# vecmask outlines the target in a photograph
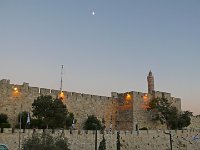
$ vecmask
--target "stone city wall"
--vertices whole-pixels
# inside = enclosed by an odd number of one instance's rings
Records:
[[[179,98],[171,97],[171,93],[162,92],[158,91],[154,91],[154,95],[156,99],[157,97],[161,98],[165,98],[169,100],[169,102],[173,103],[171,104],[172,106],[177,108],[180,113],[181,111],[181,99]]]
[[[68,111],[74,113],[75,117],[77,121],[76,126],[77,129],[81,129],[83,126],[84,121],[86,120],[88,115],[93,115],[97,116],[99,120],[105,119],[106,127],[110,128],[109,127],[111,120],[114,127],[115,125],[115,121],[116,103],[115,99],[109,97],[93,95],[78,93],[73,92],[63,91],[64,94],[63,103],[66,104]],[[17,122],[17,117],[21,109],[21,104],[22,106],[22,111],[26,111],[31,112],[34,99],[41,95],[50,95],[55,98],[56,97],[57,97],[60,91],[58,90],[54,90],[43,88],[34,87],[30,87],[28,83],[23,83],[22,85],[18,85],[10,84],[10,81],[4,79],[0,81],[0,113],[4,113],[8,115],[9,121],[13,127]],[[17,87],[17,92],[13,89]]]
[[[166,127],[162,125],[158,122],[151,122],[151,115],[145,108],[149,101],[153,95],[149,93],[144,93],[132,91],[131,92],[121,93],[112,92],[112,97],[99,96],[95,95],[85,94],[73,92],[63,91],[64,95],[63,99],[63,103],[66,104],[68,111],[74,113],[75,117],[77,121],[75,128],[78,129],[82,129],[84,123],[88,115],[96,115],[101,121],[104,117],[105,121],[106,128],[107,130],[112,122],[112,129],[123,130],[136,130],[136,125],[139,128],[147,127],[149,129],[165,129]],[[0,81],[0,113],[4,113],[8,115],[9,121],[13,128],[17,121],[17,117],[21,109],[22,104],[22,111],[26,111],[31,112],[34,99],[41,95],[50,95],[55,98],[61,92],[58,90],[48,89],[44,88],[32,87],[27,83],[24,83],[21,85],[10,84],[9,80],[4,79]],[[173,98],[170,93],[154,91],[154,97],[163,97],[167,98],[171,101],[173,106],[176,106],[181,111],[181,100],[178,98]],[[196,118],[192,123],[195,126],[199,125],[200,119]],[[131,95],[129,100],[125,101],[124,96],[129,93]],[[13,89],[18,88],[17,92]],[[122,103],[120,102],[122,99]]]
[[[112,93],[112,96],[118,99],[118,106],[116,116],[116,124],[117,130],[136,130],[141,128],[156,129],[166,129],[166,126],[161,124],[160,122],[156,122],[151,120],[151,113],[148,111],[147,110],[148,104],[152,97],[152,94],[139,92],[131,91],[132,92],[120,93]]]
[[[136,130],[136,126],[138,126],[139,130],[140,128],[157,129],[166,129],[166,126],[161,124],[160,122],[156,122],[151,120],[151,114],[150,112],[146,110],[149,102],[151,100],[152,96],[151,94],[138,92],[133,92],[133,99],[134,103],[133,110],[133,121],[134,119],[133,129]],[[138,107],[135,107],[136,106]]]
[[[200,115],[196,115],[198,116],[192,116],[191,119],[191,124],[186,128],[190,129],[188,128],[193,128],[200,129]]]
[[[159,149],[164,150],[170,150],[170,135],[165,133],[171,133],[172,137],[172,146],[173,150],[200,150],[200,130],[179,130],[175,131],[153,130],[144,130],[137,132],[130,132],[126,131],[120,132],[120,136],[121,150],[155,150]],[[34,133],[48,132],[54,135],[63,135],[68,138],[70,145],[71,150],[81,150],[79,149],[88,150],[93,150],[95,146],[94,147],[95,137],[95,131],[74,130],[71,132],[68,130],[55,130],[53,133],[52,130],[36,130]],[[14,132],[10,129],[4,129],[3,133],[0,133],[0,143],[3,143],[9,146],[10,150],[17,150],[19,142],[19,130],[14,130]],[[117,136],[117,132],[111,132],[107,131],[103,133],[106,140],[106,149],[111,150],[116,150]],[[27,138],[32,136],[34,130],[28,129],[21,133],[21,144]],[[101,140],[102,140],[103,134],[98,131],[97,134],[97,141],[98,147]]]

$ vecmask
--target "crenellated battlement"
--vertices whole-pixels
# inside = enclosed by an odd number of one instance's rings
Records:
[[[167,127],[157,122],[153,122],[151,119],[151,114],[147,110],[149,102],[152,98],[165,98],[169,100],[172,106],[176,107],[181,112],[181,99],[179,98],[171,97],[171,93],[156,91],[154,89],[154,79],[151,71],[148,80],[148,93],[133,91],[122,93],[112,92],[110,97],[89,94],[66,91],[62,91],[62,100],[67,107],[68,111],[73,113],[76,120],[75,128],[76,130],[53,130],[31,129],[21,130],[22,141],[23,140],[28,137],[32,136],[33,133],[40,133],[47,132],[53,135],[63,135],[67,137],[71,145],[73,145],[73,149],[85,149],[90,150],[94,149],[93,144],[95,135],[95,131],[89,131],[81,130],[85,122],[89,115],[95,115],[100,120],[105,120],[105,129],[104,136],[106,140],[106,147],[111,150],[116,149],[117,130],[119,130],[122,149],[135,149],[137,150],[142,149],[146,150],[151,149],[169,149],[169,134],[165,133],[171,133],[173,140],[173,145],[179,149],[185,149],[186,146],[189,149],[200,149],[200,145],[196,144],[192,145],[193,141],[190,140],[194,137],[200,136],[200,116],[195,116],[191,117],[191,125],[187,128],[190,130],[181,130],[173,131],[163,130]],[[8,79],[0,80],[0,113],[6,113],[8,116],[8,120],[12,128],[16,125],[19,112],[24,111],[32,112],[32,104],[37,97],[41,95],[51,95],[54,99],[61,94],[61,91],[49,88],[31,87],[28,82],[21,85],[13,84],[12,85]],[[18,139],[19,129],[10,128],[1,130],[0,137],[0,141],[9,145],[11,145],[11,149],[15,150]],[[99,144],[102,139],[103,133],[99,131],[97,133],[97,140]],[[139,130],[137,129],[147,128],[149,130]]]
[[[15,125],[17,120],[17,116],[20,111],[20,104],[24,105],[23,106],[23,111],[27,111],[31,112],[32,108],[32,106],[31,108],[33,102],[38,96],[43,95],[50,95],[55,98],[60,94],[60,90],[51,89],[45,88],[33,87],[29,86],[29,83],[25,83],[25,82],[21,85],[13,84],[12,85],[9,80],[4,79],[0,81],[0,101],[2,104],[0,105],[1,109],[0,108],[0,113],[2,112],[8,114],[9,121],[13,127]],[[106,126],[109,127],[110,121],[111,116],[113,116],[113,126],[115,123],[114,124],[115,106],[115,102],[113,98],[111,97],[101,96],[81,93],[65,91],[61,91],[65,94],[63,94],[63,102],[66,106],[67,104],[68,111],[74,113],[75,117],[77,120],[76,128],[80,129],[83,125],[84,121],[86,120],[88,115],[96,115],[101,121],[103,117],[104,118],[106,122]],[[2,106],[7,106],[5,107]]]
[[[126,130],[132,130],[136,128],[136,124],[139,128],[146,127],[149,129],[160,129],[167,128],[159,124],[152,122],[150,118],[151,118],[149,113],[146,109],[150,100],[155,97],[166,98],[172,102],[172,105],[178,108],[179,111],[181,111],[181,99],[172,97],[170,93],[163,92],[151,90],[151,93],[136,92],[138,91],[131,91],[123,93],[112,92],[110,97],[89,94],[66,91],[63,91],[63,102],[67,107],[68,111],[73,113],[77,121],[76,126],[77,129],[82,129],[83,125],[85,121],[89,115],[95,115],[101,121],[104,117],[106,129],[109,129],[111,122],[113,129]],[[28,85],[30,84],[25,82],[21,85],[11,84],[9,80],[4,79],[0,81],[0,98],[1,106],[0,113],[4,112],[8,114],[9,122],[14,126],[17,120],[17,115],[20,111],[20,104],[23,104],[23,111],[27,111],[31,112],[34,99],[41,95],[50,95],[54,98],[60,95],[61,90],[57,90],[48,88],[32,87]]]
[[[161,149],[169,149],[170,147],[169,134],[171,134],[173,149],[177,150],[181,149],[196,149],[194,150],[200,149],[200,130],[195,130],[190,130],[150,130],[128,131],[119,131],[121,149],[126,149],[128,150],[133,149],[138,150]],[[21,130],[20,139],[22,144],[27,138],[31,138],[33,134],[37,134],[48,133],[53,136],[63,136],[67,138],[70,146],[70,149],[74,149],[93,150],[94,148],[95,135],[95,131],[75,130],[62,130],[58,129],[54,130],[44,129],[46,130],[36,129],[28,129],[24,130]],[[19,129],[12,130],[14,129],[8,128],[10,129],[4,129],[2,134],[0,132],[0,142],[8,145],[9,149],[17,150],[19,141]],[[106,143],[106,148],[110,150],[116,150],[117,136],[118,135],[117,131],[104,131],[104,133],[97,130],[97,148],[102,140],[104,134],[104,136]]]
[[[194,133],[199,133],[200,135],[200,129],[189,129],[185,130],[148,130],[130,131],[120,131],[112,130],[114,131],[107,130],[103,131],[103,132],[99,130],[98,129],[97,134],[108,134],[117,135],[117,132],[119,132],[121,136],[138,135],[136,136],[143,135],[155,135],[160,134],[171,133],[173,136],[178,135],[182,135]],[[32,133],[30,134],[37,133],[43,133],[45,132],[53,134],[61,134],[71,135],[69,134],[78,135],[82,135],[95,134],[95,130],[73,130],[55,129],[21,129],[21,133]],[[20,132],[20,129],[8,128],[3,128],[2,133],[1,131],[0,135],[3,133],[9,134],[18,133]]]
[[[192,118],[199,118],[200,120],[200,115],[195,115],[197,116],[192,116]]]
[[[34,87],[29,86],[29,83],[25,83],[25,82],[21,85],[14,84],[10,84],[10,80],[2,79],[0,82],[0,89],[1,89],[7,92],[6,94],[10,94],[11,95],[14,88],[17,88],[18,90],[21,94],[32,95],[38,96],[39,95],[51,95],[55,97],[60,93],[60,90],[50,89],[46,88]],[[96,101],[101,100],[99,101],[112,100],[112,98],[110,97],[94,95],[87,94],[81,93],[72,92],[66,91],[61,91],[68,97],[73,97],[73,99],[76,99],[81,98],[86,100],[91,99],[95,100]],[[1,92],[0,94],[2,94]]]

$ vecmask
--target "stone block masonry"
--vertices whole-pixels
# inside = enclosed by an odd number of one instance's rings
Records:
[[[172,142],[173,150],[200,150],[200,130],[179,130],[175,131],[153,130],[144,130],[139,132],[121,131],[120,136],[121,150],[170,150],[170,144],[169,135],[164,133],[171,133],[172,137]],[[75,130],[71,132],[68,130],[56,130],[52,132],[52,130],[35,130],[35,133],[41,133],[46,132],[50,133],[54,135],[63,135],[68,138],[69,145],[71,150],[94,150],[95,135],[95,131]],[[18,148],[19,130],[15,130],[9,129],[4,129],[3,133],[0,133],[0,142],[8,145],[11,150],[17,150]],[[106,148],[109,150],[116,150],[117,132],[113,132],[105,131],[104,134],[106,141]],[[28,129],[21,132],[21,144],[27,138],[31,137],[34,130]],[[97,132],[97,139],[98,147],[103,136],[102,132]]]
[[[76,126],[74,126],[78,129],[82,128],[84,123],[88,116],[89,115],[95,115],[100,120],[104,119],[106,123],[106,126],[109,128],[111,122],[111,120],[114,127],[115,125],[115,121],[116,103],[115,99],[109,97],[93,95],[79,93],[73,92],[63,91],[64,95],[63,99],[63,103],[66,104],[68,111],[74,113],[75,117],[77,120]],[[22,103],[22,111],[26,111],[31,112],[34,99],[41,95],[50,95],[55,98],[57,97],[60,92],[59,90],[55,90],[43,88],[35,87],[30,87],[28,83],[24,83],[21,85],[10,84],[10,81],[4,79],[0,81],[0,113],[5,113],[8,115],[8,119],[12,126],[13,128],[17,121],[17,117],[20,112],[21,106]],[[15,88],[17,88],[17,91],[15,91]]]
[[[75,127],[75,128],[79,130],[83,128],[84,123],[89,115],[95,115],[101,121],[104,117],[106,129],[109,129],[112,123],[112,130],[126,130],[133,131],[141,128],[156,129],[166,129],[166,126],[161,125],[159,122],[155,122],[151,120],[151,114],[147,111],[148,103],[154,98],[166,98],[171,102],[173,106],[177,108],[180,113],[181,111],[181,99],[179,98],[171,97],[171,93],[156,91],[154,89],[154,78],[152,72],[149,72],[148,79],[148,93],[137,92],[135,91],[131,91],[123,93],[112,92],[110,97],[93,95],[66,91],[62,91],[63,102],[67,107],[68,111],[73,113],[77,121]],[[46,88],[33,87],[29,86],[29,83],[24,83],[20,85],[11,84],[9,80],[4,79],[0,81],[0,113],[4,113],[8,115],[8,119],[13,128],[18,120],[17,116],[18,116],[22,103],[22,111],[26,111],[31,112],[34,99],[41,95],[50,95],[55,98],[61,94],[59,90],[48,89]],[[192,121],[195,125],[191,125],[191,127],[199,128],[199,118],[193,118]]]
[[[162,129],[166,127],[156,122],[152,122],[150,115],[145,108],[151,98],[156,97],[164,97],[169,99],[175,107],[177,107],[180,112],[181,110],[181,100],[176,98],[171,97],[170,93],[154,91],[151,91],[151,93],[144,93],[132,91],[124,93],[120,93],[112,92],[110,97],[101,96],[79,93],[73,92],[63,91],[63,102],[67,107],[68,111],[74,113],[75,117],[77,121],[75,127],[77,129],[82,129],[85,121],[89,115],[95,115],[101,121],[104,117],[106,129],[109,129],[111,123],[112,125],[112,129],[123,130],[136,130],[136,126],[140,127],[138,128],[146,127],[149,129]],[[17,117],[20,112],[21,106],[22,103],[22,111],[26,111],[31,112],[34,99],[41,95],[50,95],[55,98],[61,93],[57,90],[35,87],[31,87],[28,83],[24,83],[21,85],[10,84],[9,80],[4,79],[0,81],[0,113],[5,113],[8,115],[8,119],[13,128],[19,119]]]

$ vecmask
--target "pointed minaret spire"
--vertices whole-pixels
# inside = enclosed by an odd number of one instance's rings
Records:
[[[149,74],[149,76],[152,76],[152,73],[150,69]]]
[[[148,87],[148,93],[152,93],[154,90],[154,78],[152,73],[150,69],[149,74],[147,77]]]

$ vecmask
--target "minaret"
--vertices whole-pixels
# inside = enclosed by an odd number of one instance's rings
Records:
[[[147,77],[148,87],[148,93],[151,93],[152,94],[154,90],[154,78],[150,69],[149,74]]]

